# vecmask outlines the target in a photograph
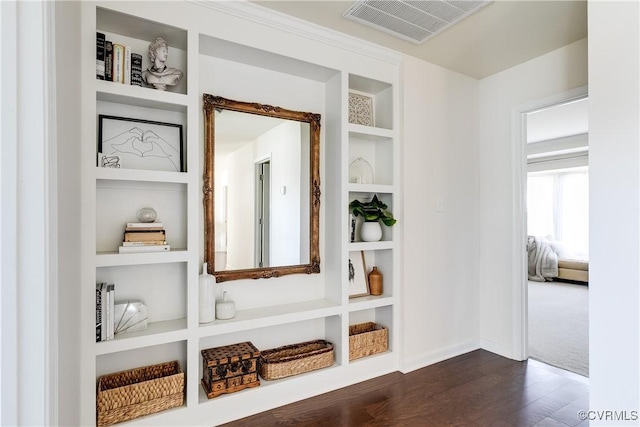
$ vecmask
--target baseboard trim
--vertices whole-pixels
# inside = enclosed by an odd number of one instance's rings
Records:
[[[421,354],[401,361],[399,371],[405,374],[448,359],[476,350],[481,348],[480,341],[473,339],[448,347],[434,351]]]

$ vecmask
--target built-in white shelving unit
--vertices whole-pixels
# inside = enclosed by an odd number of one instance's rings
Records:
[[[96,382],[100,375],[177,359],[186,375],[184,406],[124,423],[136,425],[215,425],[394,371],[398,368],[400,279],[398,250],[402,226],[402,208],[399,181],[398,77],[400,60],[387,52],[361,55],[345,41],[337,44],[294,34],[277,25],[278,19],[257,6],[210,2],[162,2],[162,7],[151,7],[149,2],[82,2],[82,115],[81,119],[82,281],[80,288],[81,384],[79,408],[83,426],[96,423]],[[198,324],[198,279],[203,258],[204,223],[202,209],[203,136],[202,93],[321,114],[321,169],[320,274],[225,282],[217,286],[231,295],[238,305],[235,318],[204,325]],[[335,362],[332,367],[277,381],[262,380],[261,386],[207,400],[201,386],[201,349],[246,341],[263,349],[323,338],[335,344]],[[179,124],[183,131],[183,172],[103,168],[97,164],[98,115],[110,115]],[[95,31],[106,33],[107,39],[129,45],[144,57],[143,70],[148,66],[147,49],[150,42],[160,35],[169,43],[169,66],[185,71],[181,83],[165,92],[95,79]],[[142,300],[149,309],[149,326],[143,331],[118,335],[113,341],[95,342],[95,284],[103,281],[115,283],[116,300]],[[153,206],[166,230],[171,252],[118,254],[125,223],[135,221],[138,208]],[[368,200],[375,195],[386,203],[399,221],[395,227],[385,228],[380,242],[350,241],[349,203],[354,199]],[[372,321],[389,328],[389,351],[349,362],[349,325]],[[368,270],[375,264],[384,276],[384,295],[349,298],[348,263],[349,252],[363,252]],[[372,97],[373,127],[348,123],[349,93],[353,91]],[[350,182],[349,167],[355,158],[365,158],[373,170],[372,182]]]

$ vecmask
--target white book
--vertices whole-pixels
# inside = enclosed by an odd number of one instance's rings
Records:
[[[163,223],[159,222],[149,222],[145,223],[141,222],[137,223],[138,222],[129,222],[127,223],[126,224],[126,228],[131,228],[129,229],[138,228],[143,228],[141,229],[150,228],[157,228],[159,229],[164,227]]]
[[[166,241],[162,240],[157,240],[159,241],[153,241],[131,242],[122,242],[122,246],[124,247],[143,246],[162,246],[166,245]]]
[[[131,83],[131,47],[126,45],[125,49],[124,62],[124,84],[130,85]]]
[[[119,253],[131,253],[152,252],[166,252],[170,251],[170,245],[148,245],[144,246],[119,246]]]
[[[109,303],[108,309],[109,317],[109,322],[108,326],[109,334],[109,339],[114,339],[114,329],[115,307],[115,285],[111,283],[108,287]]]

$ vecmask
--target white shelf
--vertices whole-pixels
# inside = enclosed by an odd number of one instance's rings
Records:
[[[355,134],[364,139],[369,139],[376,140],[382,138],[391,138],[395,137],[395,131],[391,129],[382,128],[349,123],[347,127],[350,134]]]
[[[241,331],[245,330],[313,319],[337,315],[341,314],[341,305],[328,300],[322,299],[282,305],[265,307],[238,311],[233,319],[225,320],[216,320],[210,324],[200,325],[199,332],[201,337]]]
[[[170,172],[147,170],[123,169],[96,167],[96,179],[101,180],[137,181],[173,183],[187,183],[189,178],[187,172]]]
[[[168,263],[187,262],[189,258],[189,254],[187,250],[183,249],[173,249],[168,252],[130,253],[122,254],[115,252],[100,252],[96,254],[96,267],[109,267],[134,265],[153,264]]]
[[[383,250],[394,249],[395,245],[394,241],[379,241],[377,242],[353,242],[349,243],[349,248],[348,246],[349,251],[366,251]]]
[[[392,194],[396,188],[393,185],[367,184],[349,183],[347,187],[348,191],[354,193],[369,193],[388,194]]]
[[[392,296],[386,295],[374,296],[371,295],[349,299],[349,310],[350,312],[363,310],[387,306],[390,306],[396,303],[396,299]]]
[[[96,99],[99,101],[111,102],[142,107],[182,112],[186,112],[188,103],[188,99],[187,95],[178,93],[157,90],[149,88],[132,85],[128,85],[96,79],[95,83],[96,87]]]
[[[95,343],[95,354],[100,355],[129,350],[149,346],[162,344],[184,340],[187,338],[187,323],[186,319],[175,319],[173,320],[161,321],[148,323],[148,327],[144,330],[116,335],[114,339]]]

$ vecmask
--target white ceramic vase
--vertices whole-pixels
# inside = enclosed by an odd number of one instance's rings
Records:
[[[222,300],[216,303],[216,318],[222,320],[226,320],[235,317],[235,303],[231,300],[227,299],[227,291],[223,292],[223,296]]]
[[[360,236],[362,241],[367,242],[372,242],[379,241],[382,237],[382,229],[380,224],[378,221],[372,222],[366,222],[366,221],[362,223],[360,231]]]
[[[203,269],[202,273],[199,277],[199,323],[202,324],[213,322],[216,318],[215,313],[216,306],[215,295],[215,279],[213,275],[208,274],[206,261],[203,265]]]

